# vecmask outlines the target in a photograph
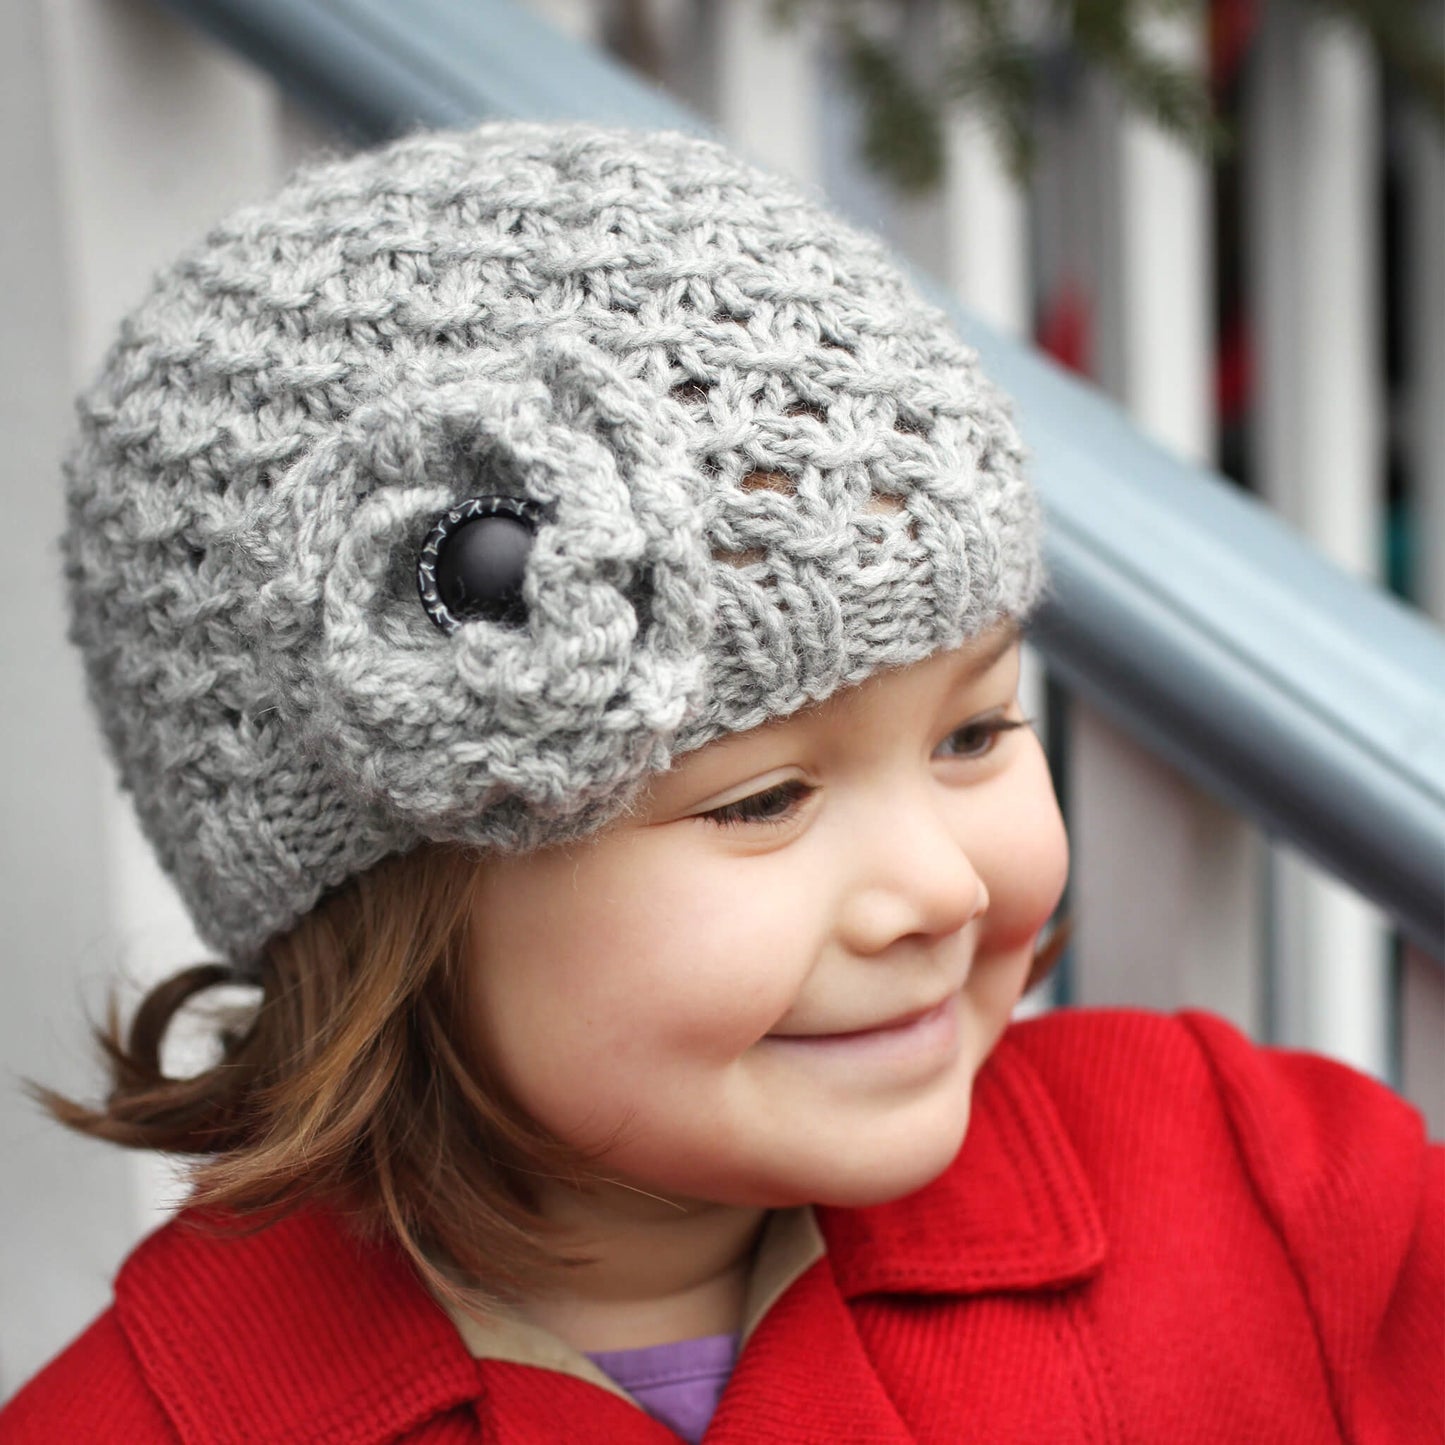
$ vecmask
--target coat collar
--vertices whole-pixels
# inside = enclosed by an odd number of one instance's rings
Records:
[[[245,1234],[215,1217],[188,1211],[142,1244],[124,1265],[115,1285],[118,1316],[143,1371],[185,1445],[234,1445],[258,1439],[380,1445],[480,1396],[479,1374],[456,1329],[394,1248],[358,1242],[328,1213],[306,1210]],[[843,1301],[876,1294],[957,1294],[1054,1288],[1088,1279],[1101,1265],[1106,1245],[1092,1191],[1045,1088],[1022,1052],[1007,1035],[977,1076],[969,1131],[959,1158],[938,1180],[905,1200],[864,1210],[818,1210],[833,1282]],[[800,1287],[817,1290],[826,1276],[814,1268],[783,1296],[759,1329],[776,1337]]]
[[[1006,1034],[976,1078],[969,1129],[959,1157],[942,1176],[915,1194],[889,1204],[855,1210],[821,1209],[818,1213],[835,1279],[845,1300],[871,1294],[963,1294],[1059,1287],[1092,1277],[1104,1260],[1107,1244],[1092,1189],[1043,1082],[1011,1036]]]
[[[302,1211],[245,1234],[217,1216],[187,1211],[141,1244],[121,1269],[115,1288],[117,1314],[149,1384],[167,1411],[184,1445],[236,1445],[261,1439],[374,1445],[397,1439],[432,1417],[477,1397],[477,1371],[456,1331],[395,1248],[357,1241],[327,1212]]]

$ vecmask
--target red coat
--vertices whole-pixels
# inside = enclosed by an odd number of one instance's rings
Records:
[[[818,1211],[829,1254],[795,1282],[750,1337],[706,1439],[719,1445],[937,1441],[1103,1445],[1107,1442],[1359,1442],[1416,1445],[1445,1440],[1445,1158],[1425,1145],[1418,1116],[1380,1086],[1317,1057],[1260,1050],[1214,1018],[1066,1012],[1013,1028],[980,1074],[970,1134],[957,1163],[933,1185],[892,1205],[858,1211]],[[347,1442],[663,1444],[676,1438],[627,1402],[581,1380],[527,1365],[470,1359],[449,1321],[392,1252],[355,1246],[325,1215],[301,1215],[250,1237],[218,1238],[174,1222],[144,1242],[120,1270],[114,1306],[0,1413],[3,1445],[64,1442]]]

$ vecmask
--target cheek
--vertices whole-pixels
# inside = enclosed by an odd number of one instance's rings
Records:
[[[533,1119],[565,1138],[576,1130],[579,1115],[572,1102],[581,1096],[580,1082],[591,1072],[604,1087],[611,1073],[599,1067],[601,1059],[617,1052],[616,1019],[637,1006],[631,977],[613,977],[610,990],[600,987],[607,962],[598,915],[605,892],[587,884],[597,871],[584,854],[562,851],[493,860],[485,869],[474,896],[470,937],[469,1030],[477,1058]]]
[[[1027,946],[1056,909],[1063,892],[1069,865],[1068,840],[1042,752],[1035,741],[1028,755],[1011,774],[989,811],[988,827],[975,857],[991,897],[986,933],[991,947],[1004,950]]]
[[[595,1141],[629,1117],[651,1110],[659,1097],[675,1097],[708,1070],[743,1054],[784,1015],[794,996],[782,957],[799,952],[779,939],[796,920],[778,900],[759,893],[758,880],[731,874],[717,878],[690,863],[684,839],[671,846],[628,846],[619,841],[594,849],[500,861],[480,884],[473,913],[471,1017],[477,1053],[527,1113],[570,1143]]]
[[[581,933],[578,946],[591,960],[582,989],[601,1008],[607,999],[618,1042],[643,1057],[656,1056],[676,1067],[717,1065],[738,1056],[773,1027],[792,1002],[801,966],[809,957],[802,895],[779,884],[777,868],[756,857],[703,864],[692,858],[688,833],[673,831],[670,842],[646,840],[623,873],[607,882]]]

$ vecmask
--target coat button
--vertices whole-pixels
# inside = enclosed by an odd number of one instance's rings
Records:
[[[516,627],[527,619],[522,586],[540,512],[534,503],[519,498],[491,496],[467,500],[439,518],[424,544],[418,566],[418,589],[429,616],[442,631],[450,633],[466,622],[484,620]]]

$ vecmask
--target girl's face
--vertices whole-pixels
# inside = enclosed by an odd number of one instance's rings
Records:
[[[1018,647],[1013,632],[998,631],[959,651],[876,677],[796,716],[711,743],[656,779],[637,812],[581,844],[489,860],[479,874],[473,917],[473,1039],[522,1108],[568,1143],[603,1150],[600,1171],[649,1194],[734,1205],[867,1204],[902,1196],[938,1175],[958,1151],[968,1123],[973,1077],[1003,1031],[1028,975],[1037,933],[1061,897],[1068,849],[1040,745],[1017,711]]]

